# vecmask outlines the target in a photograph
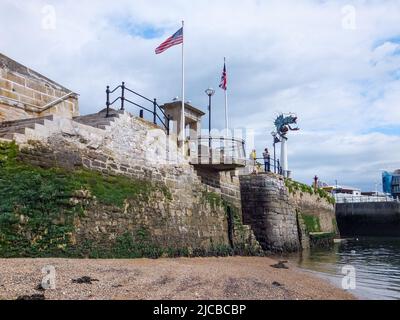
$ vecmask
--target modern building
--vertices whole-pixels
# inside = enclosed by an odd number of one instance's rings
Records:
[[[390,172],[384,171],[382,174],[382,178],[383,192],[389,194],[395,198],[400,198],[400,169],[398,170],[393,171],[395,172]]]
[[[344,186],[334,185],[336,186],[324,185],[326,186],[322,186],[322,189],[333,194],[343,194],[359,196],[361,195],[361,189],[360,189],[353,187],[348,186]]]

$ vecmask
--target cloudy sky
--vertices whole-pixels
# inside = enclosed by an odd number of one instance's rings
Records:
[[[400,2],[396,0],[325,1],[321,0],[221,0],[217,1],[195,0],[188,1],[178,0],[118,0],[114,1],[92,0],[23,1],[1,0],[0,23],[0,52],[55,80],[80,94],[81,114],[96,112],[104,106],[106,84],[115,85],[124,80],[128,86],[149,97],[155,97],[160,102],[169,102],[172,98],[180,95],[180,50],[176,46],[158,57],[154,53],[155,47],[178,29],[181,19],[185,20],[187,91],[186,99],[206,112],[208,100],[203,91],[209,86],[218,87],[224,56],[228,59],[230,119],[232,127],[244,127],[254,130],[256,147],[260,155],[265,146],[270,146],[274,118],[281,112],[296,112],[301,130],[290,135],[289,142],[289,165],[296,179],[310,184],[315,174],[325,182],[357,186],[367,190],[374,190],[383,169],[400,169]],[[214,101],[214,127],[223,128],[223,92],[218,89]],[[205,117],[204,128],[209,123]]]

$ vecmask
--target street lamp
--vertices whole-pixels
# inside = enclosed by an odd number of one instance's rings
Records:
[[[208,108],[209,112],[209,147],[211,150],[211,101],[212,97],[215,93],[215,90],[212,88],[208,88],[205,92],[209,98],[209,104]]]

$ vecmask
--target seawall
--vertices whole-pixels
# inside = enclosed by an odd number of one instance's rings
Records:
[[[244,224],[251,226],[258,241],[265,251],[284,252],[296,251],[314,246],[318,246],[322,243],[333,244],[333,239],[338,233],[335,216],[335,208],[332,201],[316,192],[310,187],[291,180],[287,180],[273,173],[255,175],[253,174],[240,176],[240,185],[243,219]]]
[[[336,204],[336,216],[340,232],[342,236],[352,237],[353,236],[400,236],[400,203],[396,202],[370,202],[368,203],[340,203]]]

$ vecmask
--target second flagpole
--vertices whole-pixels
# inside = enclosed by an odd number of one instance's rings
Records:
[[[182,115],[181,124],[182,122],[181,129],[182,149],[182,153],[184,157],[185,155],[185,69],[184,48],[185,35],[184,30],[184,21],[182,21],[182,32],[183,36],[182,47]]]
[[[225,123],[226,135],[228,136],[229,129],[228,116],[228,97],[227,95],[228,87],[226,87],[225,92]],[[226,70],[226,59],[224,56],[224,64]],[[226,71],[227,73],[227,70]],[[227,75],[226,76],[227,78]]]

